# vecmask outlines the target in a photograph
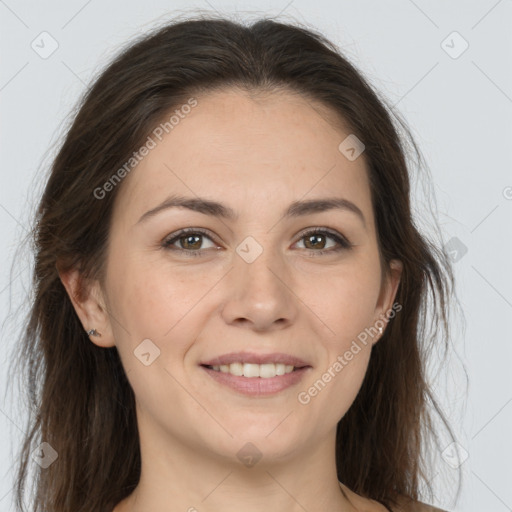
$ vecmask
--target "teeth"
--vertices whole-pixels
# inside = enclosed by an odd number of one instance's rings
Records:
[[[262,370],[263,366],[269,366],[267,365],[261,365],[245,363],[243,365],[243,373],[244,377],[259,377],[260,375],[260,371]]]
[[[231,374],[237,376],[242,376],[250,378],[257,377],[266,378],[270,378],[292,372],[294,369],[294,365],[286,365],[278,363],[274,364],[275,363],[262,364],[262,365],[247,363],[236,362],[229,365],[220,365],[212,366],[213,370]]]

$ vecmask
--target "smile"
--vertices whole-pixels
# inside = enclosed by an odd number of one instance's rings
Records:
[[[309,366],[299,368],[295,368],[290,365],[274,364],[263,364],[233,363],[229,365],[212,366],[200,365],[214,381],[224,387],[225,386],[241,394],[252,396],[266,396],[275,394],[293,386],[298,385],[308,371],[313,369]]]
[[[219,371],[223,373],[228,373],[235,376],[243,376],[249,378],[253,378],[257,377],[264,378],[271,378],[290,373],[296,368],[292,365],[287,365],[280,363],[254,364],[249,363],[235,362],[228,365],[220,365],[208,366],[215,371]]]

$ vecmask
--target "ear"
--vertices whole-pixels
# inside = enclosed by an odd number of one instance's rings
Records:
[[[382,320],[386,324],[383,328],[383,333],[386,328],[389,314],[392,310],[392,308],[400,281],[404,264],[399,260],[395,259],[390,261],[388,272],[384,273],[382,281],[381,290],[377,305],[375,322]]]
[[[103,294],[100,285],[98,281],[91,282],[85,286],[80,274],[78,270],[73,269],[65,272],[59,271],[59,276],[65,288],[85,331],[87,332],[92,329],[96,330],[101,336],[89,335],[91,341],[98,346],[103,347],[110,347],[115,346],[115,344],[110,322],[110,316],[105,305]]]

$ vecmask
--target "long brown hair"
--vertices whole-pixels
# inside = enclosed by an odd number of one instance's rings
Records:
[[[32,281],[33,295],[15,365],[28,383],[29,419],[17,473],[16,506],[22,511],[33,449],[45,441],[58,453],[58,460],[46,468],[35,466],[35,484],[31,507],[34,512],[109,512],[137,486],[141,467],[134,395],[126,377],[116,348],[99,348],[86,335],[57,272],[78,267],[85,284],[90,278],[102,281],[113,205],[122,182],[100,199],[94,194],[140,147],[157,124],[194,94],[235,86],[251,92],[289,90],[320,102],[336,113],[365,145],[364,156],[369,177],[380,253],[383,263],[398,258],[404,265],[396,300],[403,308],[391,321],[374,349],[359,395],[337,426],[336,456],[338,479],[355,492],[391,507],[403,499],[418,500],[421,480],[431,489],[422,451],[435,433],[431,413],[435,411],[454,438],[427,382],[425,362],[430,351],[439,345],[449,348],[448,308],[453,286],[453,274],[446,253],[418,231],[411,212],[408,152],[422,158],[405,124],[332,43],[311,29],[264,19],[247,26],[230,20],[200,17],[166,24],[132,43],[119,54],[86,91],[53,163],[35,217],[32,242],[35,259]]]

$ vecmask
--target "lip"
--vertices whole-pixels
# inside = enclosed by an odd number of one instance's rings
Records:
[[[240,352],[233,352],[219,356],[207,361],[201,362],[200,365],[205,366],[229,365],[229,364],[238,362],[254,364],[259,364],[278,363],[287,365],[291,365],[297,368],[309,367],[308,363],[298,357],[283,353],[274,353],[260,354],[252,352],[242,351]],[[272,380],[272,378],[266,380]]]
[[[312,368],[309,366],[305,366],[286,374],[269,378],[251,377],[236,376],[229,373],[220,372],[207,367],[201,364],[201,368],[217,382],[221,384],[229,387],[239,393],[250,396],[266,396],[278,393],[294,385],[297,385]]]

